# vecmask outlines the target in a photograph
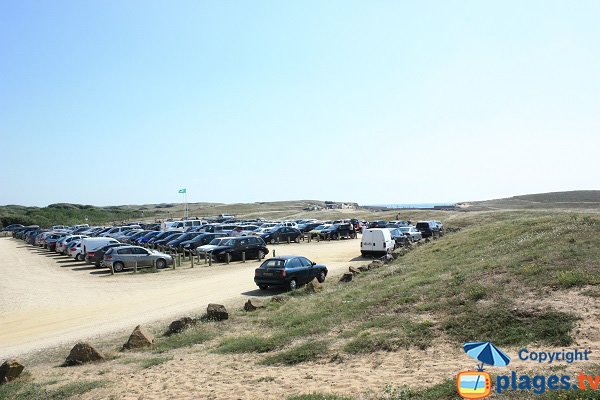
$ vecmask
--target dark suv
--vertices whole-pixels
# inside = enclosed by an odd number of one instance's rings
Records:
[[[290,227],[281,226],[279,227],[273,228],[268,232],[261,235],[261,237],[265,242],[273,244],[279,242],[286,242],[287,240],[299,242],[300,237],[302,233],[298,229]]]
[[[430,236],[437,235],[441,235],[441,229],[437,222],[433,221],[420,221],[415,225],[416,229],[420,231],[422,235],[423,238],[432,237]]]
[[[337,240],[341,238],[351,238],[355,237],[356,233],[354,229],[352,224],[335,224],[325,229],[320,232],[321,239],[333,239]]]
[[[246,259],[254,258],[263,259],[269,252],[264,241],[260,237],[250,236],[231,238],[220,246],[213,249],[211,253],[214,259],[218,261],[223,261],[242,260],[242,253],[245,252]]]

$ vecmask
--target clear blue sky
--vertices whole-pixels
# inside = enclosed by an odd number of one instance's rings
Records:
[[[600,2],[596,1],[206,1],[4,1],[0,2],[0,204],[46,205],[57,201],[100,205],[172,202],[182,199],[176,190],[187,187],[189,201],[241,202],[298,199],[349,200],[363,204],[437,202],[485,199],[537,192],[600,188]]]

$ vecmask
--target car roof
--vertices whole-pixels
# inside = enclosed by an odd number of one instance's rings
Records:
[[[273,257],[268,260],[284,260],[282,261],[288,260],[294,258],[301,257],[305,258],[307,257],[292,255],[288,256],[283,256]]]

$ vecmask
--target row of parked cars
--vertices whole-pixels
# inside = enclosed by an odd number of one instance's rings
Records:
[[[113,231],[112,236],[100,236],[97,228],[80,226],[74,227],[56,226],[48,230],[41,229],[37,226],[11,226],[4,229],[13,231],[13,236],[24,240],[31,245],[39,246],[63,255],[68,255],[80,261],[86,261],[97,266],[111,267],[116,272],[120,272],[127,268],[151,266],[163,269],[174,262],[173,257],[165,253],[131,244],[136,239],[129,237],[124,243],[116,239],[134,235],[125,235],[126,230],[120,230],[120,235],[115,235],[118,231]],[[284,256],[267,259],[255,271],[254,281],[261,291],[273,287],[293,290],[314,279],[323,282],[326,278],[328,271],[326,265],[318,264],[302,256]],[[259,236],[248,236],[228,237],[223,233],[178,232],[183,235],[199,234],[195,237],[204,237],[211,242],[204,249],[217,260],[230,261],[240,257],[243,251],[247,258],[264,258],[269,251],[264,241]],[[153,232],[159,235],[167,232],[151,231],[138,237],[141,238]]]

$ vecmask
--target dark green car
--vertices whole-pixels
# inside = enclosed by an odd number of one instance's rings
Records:
[[[328,271],[326,265],[317,264],[304,257],[298,256],[285,256],[281,257],[275,257],[264,261],[260,267],[255,270],[255,274],[254,281],[262,291],[272,287],[283,287],[292,290],[315,279],[322,283],[326,278]]]

